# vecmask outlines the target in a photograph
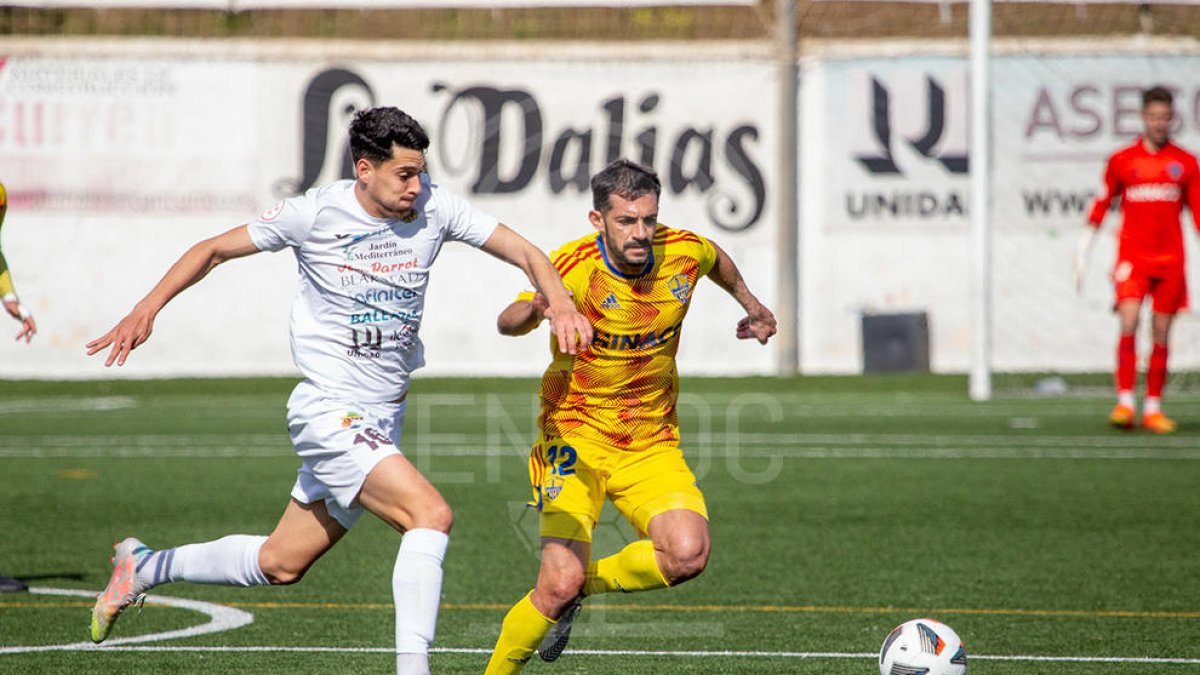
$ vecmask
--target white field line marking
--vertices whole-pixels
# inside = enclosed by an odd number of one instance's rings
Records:
[[[1138,439],[1127,434],[1115,434],[1092,436],[1054,436],[1018,431],[1004,434],[974,435],[865,433],[830,434],[826,433],[761,432],[691,432],[685,424],[681,431],[684,447],[707,445],[742,446],[856,446],[879,445],[884,446],[997,447],[1102,448],[1135,449],[1139,442],[1147,449],[1177,448],[1194,450],[1199,445],[1196,438],[1171,436]],[[76,435],[0,435],[0,448],[95,448],[114,448],[124,450],[176,448],[189,449],[261,448],[290,450],[290,444],[285,434],[182,434],[172,435],[152,434]],[[487,446],[509,438],[509,434],[414,432],[405,435],[400,446],[414,448]]]
[[[687,651],[571,649],[571,655],[714,658],[719,657],[746,658],[843,659],[878,659],[878,653],[767,651],[715,651],[709,650]],[[108,651],[141,652],[263,653],[268,652],[312,653],[393,653],[394,649],[386,647],[328,647],[278,646],[119,646],[104,649]],[[968,660],[1027,662],[1130,663],[1200,665],[1200,658],[1056,656],[1026,655],[982,655],[970,654]],[[464,648],[434,647],[429,650],[433,653],[474,654],[491,654],[491,648]],[[86,643],[88,647],[61,645],[50,648],[61,651],[72,651],[96,647]],[[9,653],[23,648],[0,649],[0,654]]]
[[[54,413],[88,411],[107,411],[137,407],[137,401],[134,397],[126,396],[111,396],[109,397],[63,398],[21,399],[0,401],[0,414]]]
[[[189,628],[129,637],[111,639],[99,644],[90,641],[55,645],[42,645],[18,647],[0,647],[0,654],[63,651],[130,649],[123,645],[191,637],[236,629],[253,623],[255,617],[250,612],[214,603],[165,596],[147,595],[147,604],[163,605],[196,611],[207,615],[210,619],[207,623]],[[29,592],[35,594],[95,598],[98,593],[85,590],[42,587],[30,587]]]
[[[910,458],[953,459],[1188,460],[1200,460],[1200,448],[1192,438],[1157,438],[1135,446],[1130,439],[1109,437],[987,436],[940,436],[877,434],[788,434],[741,433],[733,435],[704,433],[685,436],[683,445],[687,457],[791,458],[796,459],[887,459]],[[292,457],[295,453],[285,436],[260,434],[256,435],[132,435],[91,437],[74,435],[54,436],[0,436],[0,458],[247,458]],[[473,434],[414,434],[403,440],[401,450],[410,456],[481,457],[526,456],[529,447],[502,434],[492,438]]]

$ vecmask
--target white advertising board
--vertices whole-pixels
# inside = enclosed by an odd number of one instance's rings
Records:
[[[374,105],[396,105],[423,122],[432,139],[430,174],[549,250],[588,231],[589,176],[618,154],[651,164],[664,180],[661,221],[715,238],[740,263],[753,289],[768,303],[774,298],[773,210],[776,189],[767,179],[777,160],[773,67],[763,61],[628,60],[527,61],[516,67],[493,61],[288,58],[159,57],[140,51],[137,60],[9,55],[0,68],[0,175],[9,188],[10,206],[3,242],[19,290],[42,328],[32,346],[0,340],[0,377],[94,377],[118,375],[84,356],[84,343],[113,325],[191,243],[246,221],[277,199],[343,176],[347,165],[345,130],[353,111]],[[286,338],[288,308],[295,285],[294,261],[285,252],[229,262],[175,300],[160,317],[153,337],[120,373],[129,376],[292,373]],[[433,273],[424,327],[430,373],[480,374],[537,373],[547,362],[547,337],[502,338],[495,333],[494,317],[527,283],[519,272],[479,252],[447,245]],[[772,350],[733,339],[740,308],[712,284],[695,301],[681,350],[681,368],[695,372],[769,372]]]
[[[964,55],[833,59],[810,64],[802,93],[805,123],[801,198],[807,254],[801,265],[810,302],[804,314],[806,369],[852,371],[858,368],[859,318],[863,312],[929,311],[935,370],[964,371],[969,353],[968,240],[967,61]],[[1116,322],[1108,311],[1112,295],[1106,276],[1114,255],[1110,236],[1095,253],[1082,298],[1071,286],[1071,259],[1108,155],[1140,133],[1140,90],[1158,82],[1176,91],[1177,141],[1193,151],[1200,149],[1200,84],[1190,75],[1200,71],[1200,55],[997,55],[992,61],[993,179],[991,208],[995,304],[993,359],[997,370],[1103,370],[1111,365]],[[1174,364],[1200,364],[1200,352],[1182,348]],[[1104,231],[1112,235],[1120,219],[1110,213]],[[1180,330],[1195,330],[1184,317]],[[821,300],[831,292],[837,301]]]

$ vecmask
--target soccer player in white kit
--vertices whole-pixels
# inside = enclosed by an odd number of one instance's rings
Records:
[[[429,139],[416,120],[394,107],[381,107],[359,112],[350,126],[350,145],[357,178],[334,182],[273,205],[255,221],[194,245],[174,264],[159,283],[114,328],[87,345],[89,356],[111,346],[105,365],[123,365],[132,350],[148,340],[156,315],[169,300],[226,260],[291,247],[299,264],[299,288],[292,310],[290,333],[294,361],[306,379],[296,386],[288,402],[287,425],[301,464],[289,503],[271,536],[232,535],[210,542],[153,550],[132,537],[116,544],[111,580],[92,611],[91,640],[103,642],[121,612],[154,586],[177,581],[238,586],[297,583],[315,561],[341,539],[366,509],[403,534],[392,579],[396,616],[397,673],[428,673],[428,648],[434,636],[442,579],[442,564],[453,514],[439,491],[397,450],[411,373],[425,363],[419,334],[429,270],[445,240],[464,241],[520,268],[550,300],[552,324],[562,349],[574,353],[592,342],[591,326],[578,312],[546,255],[512,230],[431,181],[424,169]]]

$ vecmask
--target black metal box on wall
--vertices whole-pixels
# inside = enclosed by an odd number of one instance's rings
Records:
[[[861,320],[863,373],[912,372],[930,372],[930,353],[928,315],[924,312],[877,314],[864,313]]]

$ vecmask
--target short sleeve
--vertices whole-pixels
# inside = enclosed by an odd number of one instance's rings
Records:
[[[695,235],[699,242],[697,246],[698,251],[697,258],[700,276],[705,276],[710,272],[717,262],[717,256],[715,248],[708,239],[699,235]]]
[[[488,240],[499,224],[498,219],[475,208],[463,198],[449,191],[442,190],[439,208],[444,208],[448,210],[447,219],[447,238],[451,240],[460,241],[478,248]]]
[[[532,302],[535,297],[535,291],[531,290],[526,290],[519,293],[514,300],[514,302],[522,302],[520,301]]]
[[[311,190],[303,195],[282,200],[264,210],[255,221],[249,224],[248,229],[252,241],[260,251],[278,251],[288,246],[297,247],[308,237],[315,220],[315,191]]]

